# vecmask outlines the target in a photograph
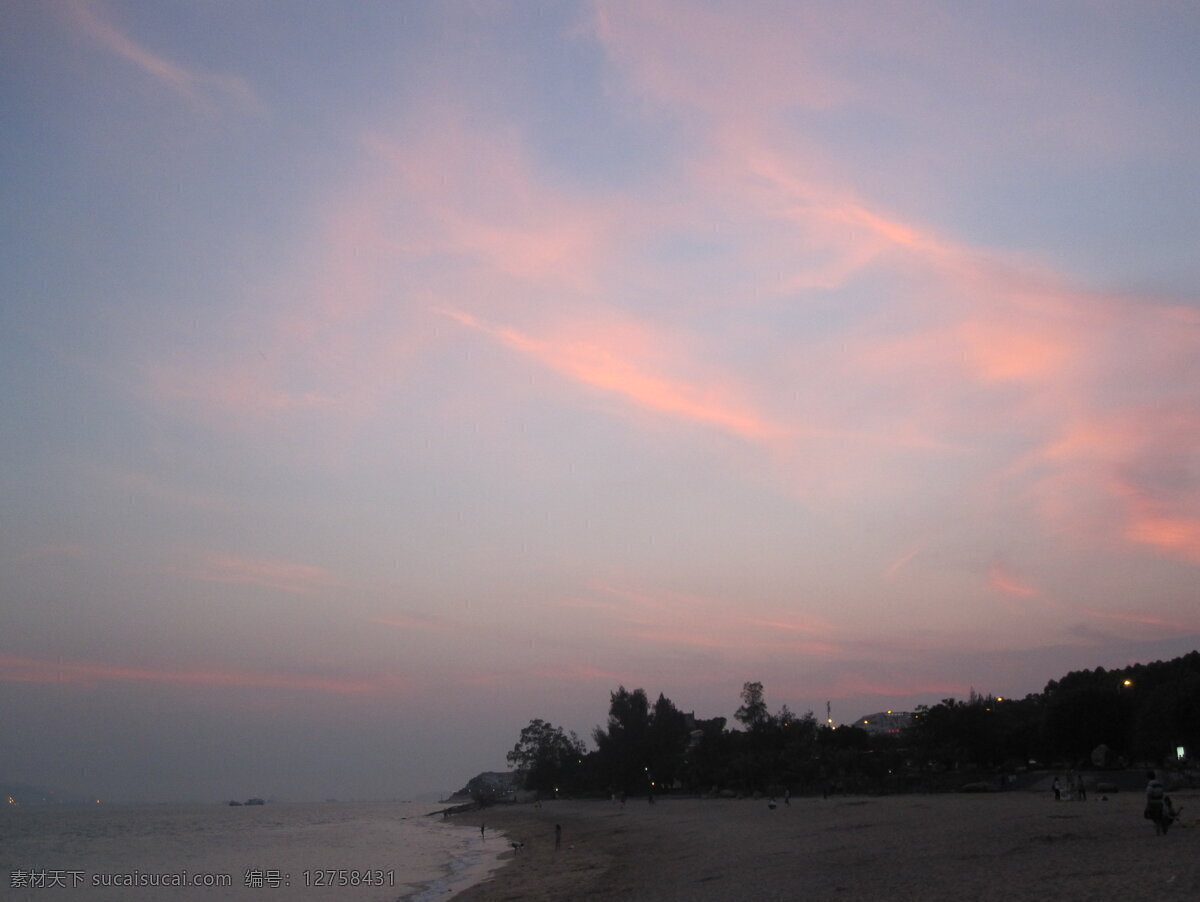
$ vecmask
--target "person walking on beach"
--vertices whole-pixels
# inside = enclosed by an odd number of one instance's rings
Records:
[[[555,849],[558,850],[561,845],[561,841],[562,831],[561,824],[555,824]]]
[[[1154,822],[1156,830],[1156,835],[1165,835],[1169,826],[1166,820],[1165,807],[1165,791],[1163,785],[1156,777],[1154,771],[1147,771],[1148,782],[1145,790],[1146,798],[1146,806],[1144,812],[1144,817]]]
[[[1164,795],[1163,802],[1163,833],[1165,834],[1169,828],[1181,814],[1183,808],[1175,809],[1170,796]]]
[[[1061,797],[1061,782],[1058,776],[1056,776],[1053,781],[1052,786],[1055,802],[1060,801]]]

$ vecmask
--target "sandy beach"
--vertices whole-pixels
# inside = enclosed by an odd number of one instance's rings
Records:
[[[678,900],[778,899],[999,900],[1143,900],[1200,899],[1200,792],[1177,792],[1173,797],[1184,809],[1180,822],[1163,838],[1143,816],[1141,793],[1115,793],[1107,801],[1055,802],[1048,792],[801,798],[771,810],[765,800],[663,799],[652,806],[643,798],[625,804],[605,801],[558,801],[474,811],[455,816],[460,823],[488,827],[484,843],[524,843],[490,879],[458,894],[460,902],[575,899]],[[561,847],[555,846],[555,824],[562,825]]]

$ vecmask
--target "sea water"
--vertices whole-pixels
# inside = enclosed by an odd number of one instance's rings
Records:
[[[173,900],[177,902],[215,902],[227,900],[326,902],[430,902],[479,881],[497,866],[496,858],[506,847],[502,836],[426,815],[439,807],[436,803],[271,803],[261,806],[202,805],[49,807],[4,806],[0,811],[0,899],[88,902],[127,900]]]

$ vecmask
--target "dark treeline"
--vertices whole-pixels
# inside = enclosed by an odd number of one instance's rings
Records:
[[[971,693],[966,700],[949,699],[913,711],[910,726],[893,733],[871,732],[855,726],[834,727],[818,723],[811,712],[798,716],[784,706],[772,714],[761,682],[744,683],[733,727],[722,717],[704,720],[683,712],[661,693],[652,704],[644,689],[611,691],[607,722],[593,730],[594,751],[576,735],[537,718],[524,728],[507,761],[520,772],[526,788],[545,794],[650,796],[672,792],[783,795],[838,791],[890,792],[961,784],[963,773],[1014,775],[1038,767],[1102,769],[1141,765],[1175,765],[1180,746],[1194,759],[1200,746],[1200,651],[1176,659],[1107,671],[1103,668],[1073,672],[1020,700]]]

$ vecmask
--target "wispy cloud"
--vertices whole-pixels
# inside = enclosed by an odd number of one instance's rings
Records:
[[[240,689],[264,689],[340,695],[354,695],[401,691],[406,687],[406,680],[392,677],[344,677],[291,672],[260,672],[237,669],[167,669],[115,664],[85,660],[59,660],[13,655],[0,655],[0,682],[18,682],[87,687],[105,683],[136,683]]]
[[[607,683],[611,686],[619,685],[624,677],[619,673],[586,665],[568,665],[556,667],[539,667],[532,670],[530,675],[536,680],[543,681],[561,681],[570,683],[601,684]]]
[[[830,620],[775,605],[724,598],[709,598],[677,592],[649,591],[607,584],[595,587],[604,600],[597,609],[607,623],[605,628],[654,648],[665,649],[671,647],[725,650],[732,653],[788,651],[823,657],[836,656],[842,649]]]
[[[1194,617],[1188,618],[1165,617],[1146,610],[1105,610],[1093,608],[1080,609],[1089,616],[1104,620],[1141,628],[1149,635],[1155,638],[1178,634],[1200,634],[1200,618]]]
[[[890,580],[895,577],[909,566],[924,550],[923,545],[918,545],[909,551],[896,558],[884,569],[884,576]]]
[[[463,624],[456,624],[441,616],[422,613],[406,612],[404,613],[370,618],[369,622],[380,625],[394,627],[406,630],[425,630],[451,628],[462,629]]]
[[[109,470],[95,469],[96,476],[112,483],[123,491],[133,493],[161,504],[203,511],[229,511],[234,505],[230,499],[219,494],[202,492],[179,485],[166,478],[153,473],[118,469]]]
[[[239,76],[209,72],[199,68],[190,68],[157,53],[140,43],[120,29],[103,14],[101,5],[93,0],[73,0],[68,5],[72,20],[90,38],[161,85],[199,107],[208,108],[215,104],[232,104],[241,108],[248,108],[257,104],[257,96],[247,81]]]
[[[618,395],[644,409],[709,426],[736,436],[756,441],[768,441],[785,437],[790,430],[732,398],[732,391],[715,384],[697,385],[670,378],[654,372],[630,356],[631,349],[650,345],[649,337],[630,328],[605,333],[604,328],[589,328],[587,339],[539,339],[513,328],[492,326],[469,314],[446,310],[446,315],[466,326],[486,333],[513,349],[577,381]]]
[[[892,680],[882,677],[859,674],[847,674],[836,679],[827,689],[828,694],[836,698],[841,698],[867,695],[885,698],[930,697],[965,697],[970,690],[969,684],[946,680],[927,680],[907,675]],[[843,711],[842,716],[851,713]]]
[[[720,7],[703,8],[672,2],[646,2],[633,7],[603,1],[595,5],[594,33],[621,72],[628,74],[630,91],[654,100],[701,110],[714,117],[753,116],[789,105],[817,108],[830,107],[847,96],[847,85],[796,46],[794,33],[774,28],[757,16],[740,14]],[[686,47],[686,52],[664,54],[663,46]],[[754,48],[753,54],[744,53],[746,47]]]
[[[1175,485],[1153,488],[1139,485],[1131,479],[1118,481],[1117,490],[1126,503],[1127,517],[1124,535],[1131,542],[1153,548],[1164,554],[1200,563],[1200,486],[1191,485],[1190,480],[1182,486]],[[1200,447],[1200,429],[1196,429],[1194,438],[1188,443],[1193,447]],[[1185,455],[1187,444],[1178,449]]]
[[[272,559],[254,558],[219,553],[210,555],[197,567],[186,571],[186,575],[200,581],[261,587],[293,594],[306,595],[336,585],[335,575],[326,568],[312,565]]]
[[[50,542],[35,545],[13,553],[9,559],[18,563],[46,561],[87,561],[95,559],[97,555],[97,550],[89,545],[66,542]]]
[[[1005,594],[1028,598],[1039,594],[1036,588],[1014,575],[1006,565],[996,560],[991,566],[989,573],[989,583],[992,587]]]
[[[1053,566],[1013,550],[989,570],[1004,534],[1036,537],[1080,549],[1193,563],[1200,558],[1200,493],[1186,461],[1200,434],[1190,416],[1200,378],[1200,333],[1194,313],[1156,298],[1087,289],[1063,264],[971,239],[953,220],[904,206],[905,192],[856,171],[795,123],[805,111],[860,111],[860,89],[829,67],[839,36],[782,40],[756,11],[679,16],[673,3],[656,3],[628,12],[600,3],[593,31],[611,66],[609,88],[639,98],[638,114],[673,128],[669,163],[651,176],[599,190],[547,166],[531,130],[481,117],[461,85],[444,84],[396,121],[380,121],[346,143],[361,150],[315,209],[299,251],[244,318],[256,342],[193,364],[164,363],[150,383],[154,397],[178,410],[193,401],[217,430],[248,419],[269,433],[300,419],[319,424],[322,438],[364,424],[395,441],[429,426],[420,416],[471,421],[507,416],[506,402],[529,403],[550,384],[573,416],[616,414],[629,429],[661,434],[739,439],[707,444],[706,479],[751,482],[805,502],[847,533],[868,529],[851,521],[903,520],[907,533],[873,547],[866,567],[902,594],[922,579],[941,579],[929,609],[970,584],[968,604],[995,607],[997,592],[1014,609],[1033,597],[1053,607],[1058,626],[1073,614],[1067,602],[1053,602]],[[738,599],[714,599],[711,627],[654,615],[655,607],[593,610],[619,638],[703,648],[722,642],[743,652],[800,643],[816,656],[837,652],[841,629],[789,630],[794,611],[764,609],[730,621],[714,612]],[[266,586],[300,594],[327,583],[329,574],[231,560],[209,562],[200,578]],[[739,70],[745,54],[724,56],[729,34],[763,49],[752,78]],[[819,552],[834,578],[854,582],[833,542]],[[378,622],[420,631],[430,626],[401,613]],[[901,622],[912,599],[903,594],[880,619]],[[531,364],[559,380],[530,379]],[[481,338],[507,354],[480,353]]]

